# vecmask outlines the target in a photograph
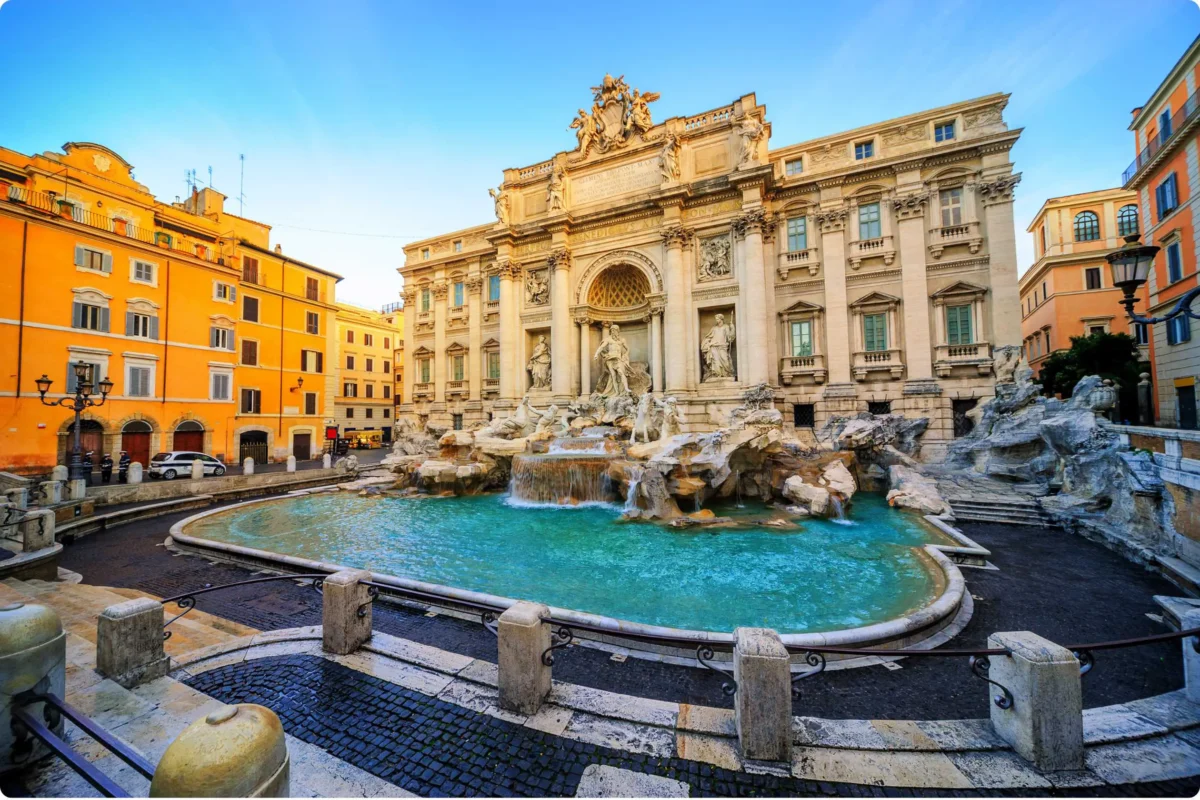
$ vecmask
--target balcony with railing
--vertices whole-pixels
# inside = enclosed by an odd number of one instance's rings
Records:
[[[895,254],[894,238],[890,235],[880,237],[854,241],[850,243],[850,252],[849,263],[853,269],[857,269],[865,258],[883,257],[885,265],[891,265],[894,260]]]
[[[0,180],[0,201],[5,201],[48,216],[55,216],[91,228],[140,242],[176,253],[180,253],[212,263],[225,264],[224,260],[213,244],[204,242],[194,242],[178,234],[135,226],[123,219],[110,217],[87,210],[78,204],[51,194],[36,191]]]
[[[469,383],[465,380],[451,380],[446,383],[446,396],[460,396],[464,397],[468,395],[469,391]]]
[[[500,382],[499,377],[495,378],[485,378],[483,381],[483,394],[486,396],[493,396],[498,395]]]
[[[929,231],[929,243],[928,247],[931,255],[934,259],[940,259],[944,251],[948,247],[956,245],[966,245],[973,256],[982,249],[983,238],[980,231],[980,224],[977,220],[956,225],[934,228]]]
[[[860,351],[853,353],[852,362],[852,368],[855,380],[865,382],[871,373],[887,372],[893,380],[903,378],[904,368],[901,349],[896,348],[892,349],[871,351]]]
[[[1184,104],[1170,119],[1170,125],[1153,138],[1122,174],[1122,185],[1127,188],[1131,181],[1148,165],[1155,160],[1155,157],[1180,136],[1187,125],[1195,119],[1200,111],[1200,91],[1189,96]]]
[[[432,399],[435,392],[434,385],[431,381],[426,383],[415,383],[413,389],[413,396],[414,400],[428,399]]]
[[[827,376],[824,356],[819,354],[812,355],[784,357],[780,359],[780,378],[782,383],[789,386],[794,384],[807,383],[821,384],[825,383]]]
[[[806,269],[811,277],[818,273],[820,266],[820,259],[819,252],[815,247],[802,250],[782,252],[778,255],[777,271],[781,280],[787,280],[789,274],[794,270]]]
[[[991,374],[993,362],[991,345],[987,342],[976,342],[967,344],[942,344],[935,347],[934,369],[938,377],[949,377],[957,369],[974,370],[984,376]]]

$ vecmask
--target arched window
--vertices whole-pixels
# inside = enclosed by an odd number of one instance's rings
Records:
[[[1123,237],[1138,234],[1139,230],[1138,207],[1134,204],[1130,204],[1124,206],[1119,209],[1117,217],[1118,227],[1118,235]]]
[[[1094,212],[1088,211],[1078,213],[1074,220],[1074,235],[1075,241],[1079,242],[1090,241],[1099,239],[1099,226],[1098,217]]]

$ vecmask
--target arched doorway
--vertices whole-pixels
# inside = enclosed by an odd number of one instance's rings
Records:
[[[185,420],[178,425],[174,432],[172,450],[183,451],[204,452],[204,428],[200,423],[193,420]]]
[[[80,427],[80,437],[81,457],[85,455],[90,451],[94,454],[93,461],[97,466],[102,457],[103,445],[103,428],[101,424],[93,420],[82,420]],[[66,446],[62,463],[69,462],[74,445],[74,422],[67,427],[66,436]]]
[[[148,467],[150,458],[150,441],[152,429],[148,423],[142,420],[133,420],[124,425],[121,432],[121,449],[127,452],[131,461],[140,463],[144,467]]]
[[[256,465],[266,464],[268,460],[268,444],[267,433],[263,431],[247,431],[240,434],[239,439],[239,450],[238,461],[243,462],[246,457],[253,458]]]

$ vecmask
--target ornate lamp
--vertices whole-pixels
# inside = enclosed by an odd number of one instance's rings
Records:
[[[1126,244],[1121,248],[1105,256],[1111,267],[1113,284],[1124,292],[1124,297],[1120,302],[1125,306],[1128,316],[1136,321],[1143,322],[1146,320],[1136,319],[1133,308],[1138,299],[1134,294],[1146,282],[1155,257],[1159,251],[1159,247],[1139,243],[1140,235],[1134,234],[1125,238]]]
[[[76,380],[76,390],[73,396],[64,397],[54,401],[47,401],[45,396],[50,389],[53,382],[45,373],[35,381],[42,403],[48,406],[60,406],[75,412],[73,441],[74,445],[70,455],[69,472],[69,480],[84,479],[88,477],[83,470],[80,433],[81,423],[81,413],[84,409],[103,405],[107,396],[113,389],[113,382],[106,377],[99,381],[98,385],[101,395],[99,402],[91,397],[94,386],[91,381],[92,366],[82,360],[70,365]]]

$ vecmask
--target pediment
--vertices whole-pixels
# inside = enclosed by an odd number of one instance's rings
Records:
[[[469,349],[460,342],[456,342],[446,347],[446,352],[451,354],[456,353],[460,353],[465,352]]]
[[[89,142],[68,142],[61,147],[65,155],[58,159],[63,163],[109,179],[143,188],[132,177],[133,166],[117,153],[102,145]]]
[[[958,281],[933,293],[931,297],[935,298],[951,296],[974,295],[985,294],[988,290],[987,288],[967,281]]]
[[[424,345],[419,348],[412,353],[413,357],[429,356],[433,355],[433,351]]]
[[[800,300],[787,308],[784,313],[798,313],[809,312],[824,311],[823,306],[803,300]]]
[[[500,344],[495,338],[490,338],[481,345],[482,349],[499,348]]]
[[[901,299],[883,292],[872,292],[848,304],[852,307],[887,304],[899,304]]]

